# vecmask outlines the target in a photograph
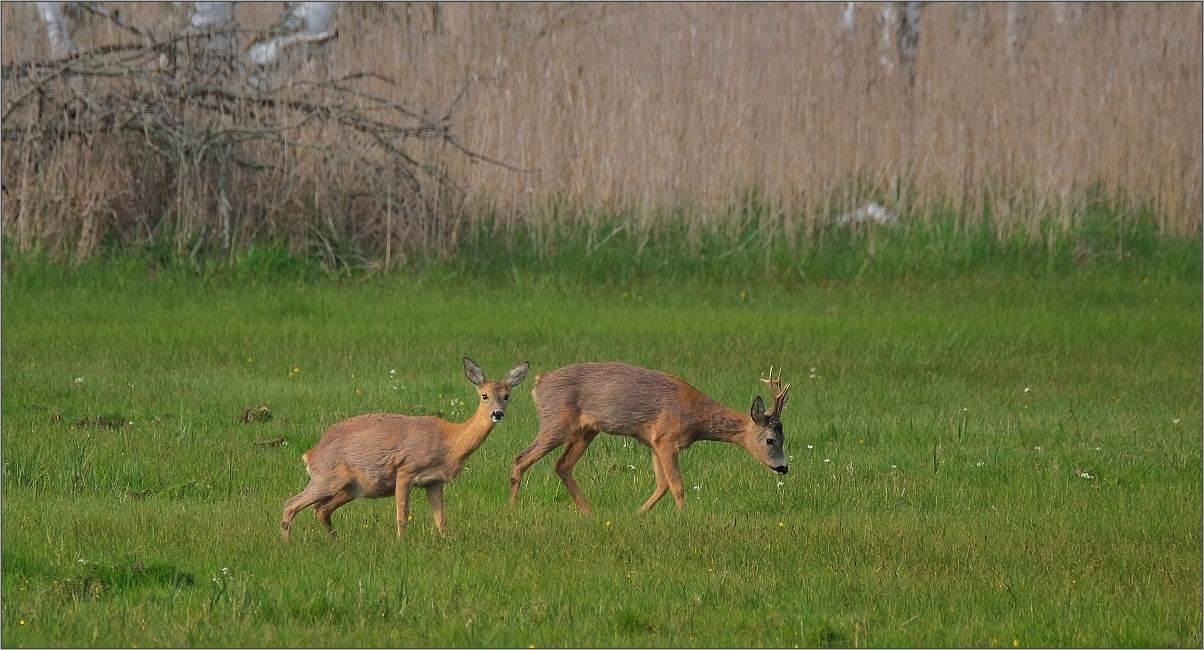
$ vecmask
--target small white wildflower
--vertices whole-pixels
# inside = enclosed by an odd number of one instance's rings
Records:
[[[777,487],[780,488],[784,485],[784,482],[779,480],[778,482],[777,480]]]
[[[1098,447],[1098,446],[1094,449],[1097,451],[1101,450],[1101,447]]]
[[[897,469],[897,465],[893,465],[892,463],[891,468],[893,469]]]
[[[78,561],[79,564],[87,564],[87,560],[80,558]]]
[[[132,426],[132,425],[136,424],[132,421],[128,421],[130,422],[128,424]]]
[[[223,575],[227,575],[229,574],[229,570],[228,567],[222,567],[221,572]]]
[[[1174,424],[1178,424],[1180,421],[1180,419],[1179,418],[1175,418],[1173,421]]]
[[[830,463],[830,458],[825,458],[824,461],[824,463]]]
[[[810,373],[809,378],[813,379],[817,377],[818,376],[814,373]]]
[[[391,369],[390,372],[391,375],[396,373],[395,369]]]
[[[634,470],[636,469],[634,465],[629,465],[629,469]]]
[[[1030,389],[1029,387],[1025,387],[1024,390],[1025,393],[1027,393],[1031,390]]]
[[[968,410],[967,408],[963,408],[963,412],[969,411]]]
[[[1033,448],[1037,451],[1042,451],[1042,447],[1040,446],[1036,446]]]
[[[794,455],[790,455],[789,458],[790,461],[792,461],[796,458],[795,457]]]
[[[808,372],[815,373],[816,369],[816,367],[811,367]]]
[[[79,377],[75,378],[74,382],[78,384],[79,383],[83,383],[84,379],[83,377]]]
[[[809,444],[807,447],[809,449],[813,449],[814,445]]]
[[[1086,472],[1079,472],[1079,476],[1085,479],[1092,479],[1095,477]]]
[[[700,485],[696,485],[692,488],[696,491],[700,491],[701,490],[701,486]]]
[[[980,461],[982,460],[978,461],[977,460],[976,467],[980,467],[984,465],[984,461]]]

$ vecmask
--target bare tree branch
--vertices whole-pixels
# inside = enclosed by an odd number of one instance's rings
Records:
[[[449,173],[446,156],[461,156],[521,173],[533,172],[469,149],[452,133],[452,118],[468,85],[440,118],[408,101],[382,97],[353,86],[359,81],[375,81],[396,87],[397,81],[373,72],[355,72],[328,80],[304,78],[261,90],[246,82],[255,69],[232,56],[222,69],[197,65],[216,33],[231,40],[245,32],[227,21],[206,32],[189,30],[165,41],[104,47],[51,62],[15,62],[3,68],[4,96],[13,97],[0,117],[0,137],[10,149],[26,152],[5,160],[33,160],[35,170],[53,167],[42,162],[67,142],[84,142],[91,149],[137,146],[142,152],[128,160],[156,157],[165,173],[163,190],[136,193],[168,202],[143,214],[173,215],[174,237],[183,256],[214,246],[225,252],[261,232],[277,232],[272,220],[283,211],[289,221],[299,218],[331,264],[366,259],[363,247],[378,243],[381,252],[390,251],[394,237],[404,231],[408,244],[447,253],[458,233],[460,203],[468,193]],[[81,210],[88,214],[103,211],[77,246],[80,256],[91,248],[95,225],[125,218],[146,232],[141,239],[162,237],[150,223],[165,217],[127,217],[90,193]],[[369,199],[379,214],[352,207],[351,201]],[[247,202],[247,188],[259,187],[261,206]],[[66,78],[89,80],[86,92],[77,91]],[[265,215],[267,223],[239,216],[248,209]],[[416,140],[445,143],[446,147],[414,146]]]

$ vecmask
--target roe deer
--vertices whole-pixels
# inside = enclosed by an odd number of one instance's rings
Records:
[[[789,385],[782,389],[779,377],[761,380],[773,391],[773,407],[766,413],[761,397],[755,397],[748,415],[726,408],[681,379],[664,373],[621,363],[585,363],[565,367],[550,373],[536,376],[533,393],[540,420],[540,430],[534,441],[515,457],[510,483],[510,504],[515,503],[524,471],[562,443],[566,446],[554,468],[581,512],[587,514],[591,511],[573,478],[573,468],[599,432],[632,437],[651,449],[657,489],[638,512],[645,513],[671,489],[679,511],[684,509],[684,492],[678,461],[679,451],[702,439],[735,443],[745,448],[758,460],[781,475],[788,471],[783,449],[784,436],[780,419]]]
[[[501,382],[488,382],[479,366],[466,357],[463,362],[467,379],[477,387],[481,400],[474,415],[464,423],[451,423],[434,416],[410,416],[382,413],[357,416],[335,424],[327,429],[316,446],[302,456],[311,481],[304,490],[284,504],[281,532],[284,539],[288,539],[291,522],[299,511],[313,504],[318,521],[333,536],[332,511],[359,497],[375,498],[396,496],[397,535],[402,536],[409,514],[409,494],[413,487],[425,487],[437,529],[443,535],[447,534],[447,521],[443,503],[443,485],[457,476],[466,460],[484,441],[496,423],[502,420],[511,390],[525,379],[530,363],[526,362],[512,369]]]

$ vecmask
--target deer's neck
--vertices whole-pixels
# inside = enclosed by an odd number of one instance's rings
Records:
[[[445,438],[451,450],[451,454],[456,462],[462,462],[482,444],[491,431],[495,424],[490,415],[490,410],[487,405],[482,405],[470,419],[462,423],[451,424],[446,428]]]
[[[705,422],[699,437],[700,440],[708,440],[730,442],[738,444],[751,419],[749,416],[723,407],[718,407],[711,412]]]

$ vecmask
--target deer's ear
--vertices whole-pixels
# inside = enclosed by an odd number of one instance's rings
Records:
[[[759,426],[763,426],[766,423],[764,405],[760,396],[757,396],[753,401],[750,414],[753,421]]]
[[[464,368],[467,379],[476,386],[479,387],[486,383],[486,379],[482,370],[477,364],[467,357],[463,359]]]
[[[519,384],[525,379],[531,362],[527,361],[512,369],[506,376],[503,382],[507,387],[512,389]]]

